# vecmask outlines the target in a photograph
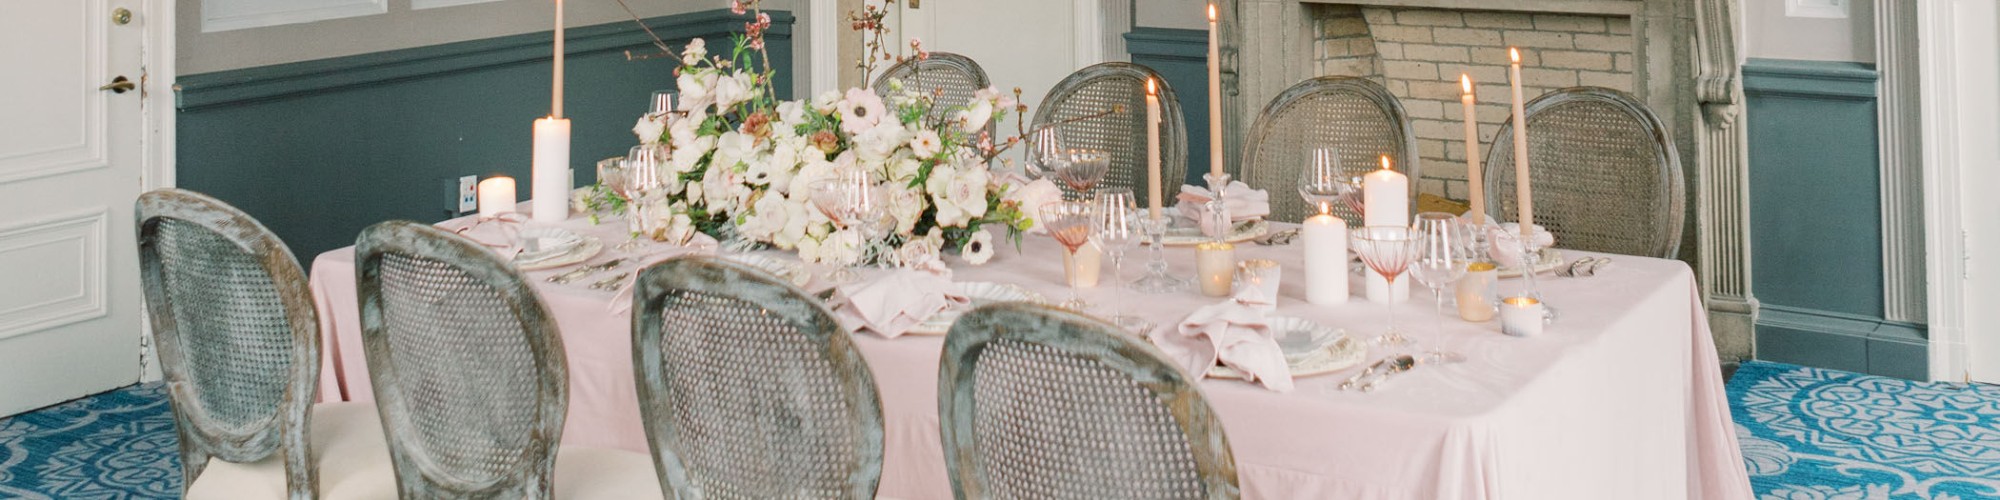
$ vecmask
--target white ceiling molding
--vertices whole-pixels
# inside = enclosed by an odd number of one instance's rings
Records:
[[[202,32],[215,32],[312,22],[333,19],[381,14],[387,12],[387,0],[201,0]],[[440,0],[464,2],[466,0]]]

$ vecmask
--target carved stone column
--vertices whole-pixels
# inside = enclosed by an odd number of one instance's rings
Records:
[[[1317,76],[1312,21],[1308,6],[1297,0],[1236,0],[1225,13],[1224,46],[1225,127],[1226,159],[1233,173],[1242,154],[1242,140],[1262,108],[1285,89],[1303,80]]]
[[[1698,154],[1696,179],[1699,277],[1710,311],[1710,322],[1721,357],[1726,361],[1749,359],[1754,355],[1754,318],[1757,304],[1751,294],[1746,135],[1739,123],[1743,100],[1734,40],[1737,28],[1733,11],[1735,0],[1697,0],[1693,2],[1695,27],[1696,92],[1700,108],[1700,129],[1695,138]]]

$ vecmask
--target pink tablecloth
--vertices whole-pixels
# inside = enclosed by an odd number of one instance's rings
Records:
[[[1348,372],[1299,380],[1297,391],[1283,395],[1237,381],[1209,380],[1202,386],[1230,436],[1245,497],[1273,499],[1684,499],[1735,499],[1752,497],[1726,403],[1718,362],[1690,269],[1678,261],[1619,256],[1615,266],[1593,278],[1543,279],[1545,296],[1563,315],[1541,338],[1514,338],[1499,334],[1497,325],[1444,320],[1442,338],[1472,359],[1465,363],[1420,368],[1369,394],[1332,390]],[[540,282],[549,272],[530,273],[564,333],[572,385],[564,443],[645,451],[631,364],[628,313],[608,307],[612,293]],[[881,495],[903,498],[951,498],[938,432],[936,376],[942,337],[906,336],[892,341],[864,333],[856,342],[876,375],[886,420],[886,454]],[[314,261],[310,279],[319,305],[327,356],[322,374],[322,400],[372,400],[360,336],[351,248],[327,252]],[[1283,263],[1288,274],[1278,312],[1345,328],[1354,336],[1371,337],[1386,325],[1388,308],[1357,299],[1342,307],[1314,307],[1302,302],[1301,247],[1238,245],[1238,258],[1267,257]],[[956,280],[1015,283],[1059,299],[1063,294],[1058,246],[1046,238],[1028,237],[1019,254],[1005,246],[986,267],[958,266]],[[1212,300],[1192,293],[1158,296],[1099,289],[1085,293],[1103,309],[1129,309],[1167,325]],[[1398,324],[1421,341],[1440,338],[1429,294],[1418,286],[1411,303],[1396,306]],[[572,220],[569,227],[615,242],[620,224],[596,226]],[[1191,274],[1191,250],[1168,249],[1176,273]]]

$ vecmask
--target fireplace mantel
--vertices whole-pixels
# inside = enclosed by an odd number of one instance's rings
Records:
[[[1240,157],[1242,136],[1264,105],[1290,85],[1320,75],[1314,11],[1332,5],[1622,17],[1630,20],[1632,66],[1630,91],[1646,103],[1670,128],[1682,160],[1690,200],[1682,259],[1696,268],[1719,347],[1726,361],[1751,357],[1753,301],[1749,295],[1746,162],[1743,130],[1737,124],[1742,102],[1735,43],[1738,31],[1733,11],[1739,0],[1235,0],[1222,2],[1226,148],[1231,157]]]

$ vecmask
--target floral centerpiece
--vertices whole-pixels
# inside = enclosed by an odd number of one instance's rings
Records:
[[[737,13],[755,15],[727,55],[710,54],[703,40],[693,39],[678,52],[677,86],[681,96],[675,112],[642,117],[633,130],[642,142],[666,146],[670,160],[659,175],[672,178],[658,199],[639,200],[642,217],[655,218],[666,233],[697,231],[739,246],[766,246],[797,251],[803,261],[836,264],[878,262],[910,265],[955,249],[968,263],[982,264],[992,256],[994,231],[1003,230],[1018,243],[1019,234],[1033,229],[1038,206],[1060,199],[1060,192],[1049,180],[1031,180],[988,170],[996,155],[1021,140],[1019,136],[996,143],[987,123],[1025,110],[1016,97],[989,87],[978,92],[972,102],[942,110],[935,96],[913,91],[892,80],[888,89],[852,88],[842,92],[829,91],[807,100],[778,101],[762,36],[771,19],[752,2],[734,1]],[[849,169],[865,170],[878,185],[886,203],[886,235],[869,242],[859,228],[841,228],[812,204],[812,183]],[[874,61],[890,59],[881,42],[883,10],[871,6],[852,16],[855,27],[872,34],[863,74],[872,73]],[[919,42],[911,41],[915,57],[926,57]]]

